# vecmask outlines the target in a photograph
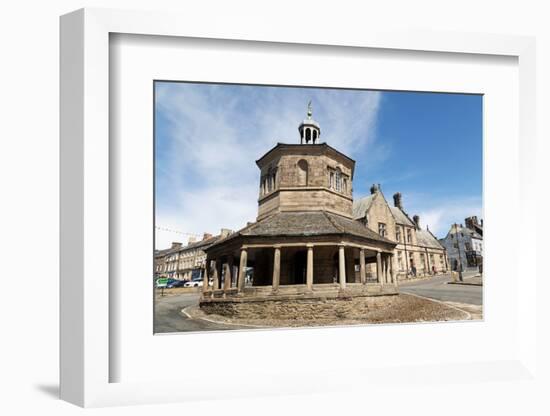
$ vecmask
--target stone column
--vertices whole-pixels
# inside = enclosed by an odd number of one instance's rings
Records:
[[[426,247],[425,251],[427,267],[428,274],[431,274],[431,267],[429,257],[428,249]]]
[[[209,277],[208,279],[209,261],[211,260],[206,260],[205,262],[203,280],[203,293],[207,292],[208,290],[208,285]]]
[[[313,271],[314,273],[313,266],[313,245],[308,245],[307,258],[307,259],[306,282],[308,291],[312,291],[313,287]]]
[[[280,277],[280,259],[281,255],[279,246],[275,246],[274,249],[274,263],[273,268],[272,287],[272,291],[277,292],[279,287]]]
[[[230,289],[231,287],[231,282],[232,266],[230,263],[230,258],[232,257],[228,257],[227,261],[224,265],[224,290],[226,291]]]
[[[228,283],[230,289],[232,286],[233,281],[237,279],[235,279],[235,275],[234,256],[232,255],[228,257],[228,267],[230,271],[229,277],[229,281]]]
[[[391,280],[394,285],[397,285],[397,272],[395,255],[393,252],[390,257],[391,275]]]
[[[382,264],[381,253],[379,252],[378,251],[376,256],[377,264],[377,277],[379,284],[383,284],[383,275]]]
[[[360,252],[360,276],[361,282],[362,284],[366,284],[366,272],[365,257],[365,253],[364,249],[361,249]]]
[[[346,272],[345,255],[344,246],[342,245],[340,246],[339,247],[339,277],[340,289],[345,289],[346,287]]]
[[[242,247],[241,251],[239,268],[238,281],[237,287],[239,292],[243,292],[245,285],[246,272],[247,262],[247,249]]]
[[[212,297],[214,293],[214,290],[218,289],[219,283],[219,272],[220,262],[218,259],[214,259],[213,276]]]

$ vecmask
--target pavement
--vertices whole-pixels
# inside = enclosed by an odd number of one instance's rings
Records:
[[[450,274],[446,274],[439,276],[411,282],[400,282],[399,285],[400,292],[414,294],[446,302],[450,302],[482,306],[482,286],[478,285],[469,285],[447,284],[452,281]],[[474,275],[465,274],[464,278],[466,282],[471,278],[474,278]]]
[[[155,318],[154,333],[171,333],[205,331],[214,331],[244,329],[251,329],[247,326],[228,325],[221,323],[215,323],[200,319],[192,319],[182,313],[182,309],[198,304],[201,293],[177,293],[164,296],[157,295],[155,301]],[[482,305],[482,285],[470,285],[448,284],[453,281],[449,274],[410,282],[400,282],[399,290],[403,293],[408,293],[445,302],[451,305],[465,309],[470,306],[474,309],[470,313],[478,310]],[[466,282],[475,279],[474,275],[465,274],[464,278]]]
[[[198,319],[191,319],[181,312],[184,308],[193,305],[198,305],[200,293],[183,293],[174,295],[158,296],[155,299],[155,306],[154,329],[154,333],[171,333],[201,331],[213,331],[243,329],[251,329],[248,327],[241,327],[233,325],[227,325],[214,323]]]

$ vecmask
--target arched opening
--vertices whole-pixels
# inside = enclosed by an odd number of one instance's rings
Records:
[[[308,144],[311,139],[311,131],[308,127],[306,130],[306,139],[305,137],[306,142],[306,144],[307,142]]]
[[[318,135],[317,130],[313,130],[313,143],[315,143],[317,139]]]
[[[297,163],[298,169],[298,185],[303,186],[307,186],[308,184],[308,164],[306,160],[302,159]]]

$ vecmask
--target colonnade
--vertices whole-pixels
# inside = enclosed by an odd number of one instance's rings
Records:
[[[397,269],[393,252],[384,252],[376,249],[377,285],[397,284]],[[222,275],[222,263],[221,258],[206,261],[203,285],[203,292],[209,291],[208,284],[211,275],[213,282],[213,290],[219,288]],[[240,258],[236,286],[237,292],[242,292],[245,286],[246,272],[248,257],[248,250],[256,247],[250,246],[243,246],[240,251]],[[273,260],[272,291],[277,292],[280,286],[281,264],[281,253],[282,245],[273,245]],[[341,290],[345,290],[347,285],[346,276],[346,245],[340,244],[338,248],[338,282]],[[306,272],[306,287],[308,291],[313,291],[314,261],[314,252],[315,244],[306,244],[307,251]],[[234,257],[230,254],[223,265],[224,269],[224,281],[223,288],[224,292],[234,290],[231,285],[234,280]],[[365,249],[359,247],[360,284],[367,284],[366,273]]]

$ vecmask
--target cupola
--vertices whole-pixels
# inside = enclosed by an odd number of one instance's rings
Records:
[[[308,104],[307,118],[303,120],[299,126],[300,140],[300,144],[317,144],[319,141],[321,130],[319,125],[316,121],[312,119],[312,104],[310,100]]]

